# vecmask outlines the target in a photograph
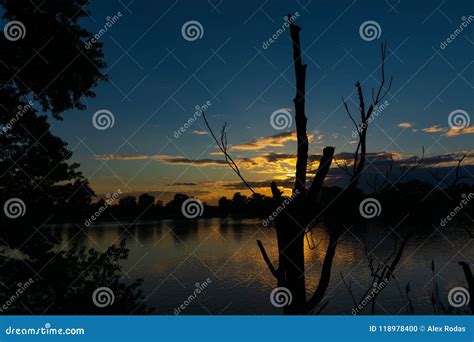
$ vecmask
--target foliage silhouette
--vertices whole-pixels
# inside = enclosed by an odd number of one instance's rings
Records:
[[[0,4],[3,8],[3,19],[20,21],[27,31],[23,39],[12,41],[1,35],[0,44],[2,59],[0,66],[0,198],[1,205],[11,198],[17,198],[24,202],[26,210],[20,218],[12,219],[4,215],[0,215],[0,257],[2,261],[2,275],[0,279],[0,292],[3,299],[11,298],[18,283],[23,283],[30,278],[34,280],[30,288],[17,300],[1,308],[4,313],[62,314],[69,313],[148,313],[149,309],[141,304],[140,280],[128,285],[120,282],[120,260],[127,258],[128,252],[123,241],[119,246],[112,246],[104,253],[77,247],[64,252],[55,247],[60,243],[46,226],[57,213],[65,212],[74,213],[74,218],[85,217],[94,194],[86,180],[78,169],[78,164],[68,162],[72,155],[65,142],[51,133],[47,113],[60,120],[64,111],[74,109],[85,109],[84,99],[96,96],[92,88],[107,77],[99,71],[105,66],[101,45],[97,43],[87,50],[83,43],[94,36],[77,24],[81,18],[88,16],[88,12],[84,9],[89,0],[74,0],[68,1],[54,0],[43,2],[40,9],[30,0],[0,0]],[[94,290],[100,286],[110,286],[115,293],[116,301],[114,305],[100,310],[94,305],[91,297]]]

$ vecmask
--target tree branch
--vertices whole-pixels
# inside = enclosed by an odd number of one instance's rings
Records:
[[[316,201],[317,197],[321,190],[323,183],[330,168],[333,159],[335,148],[330,146],[328,146],[323,149],[323,154],[321,158],[319,163],[318,170],[311,185],[308,196],[310,203],[314,203]]]
[[[223,126],[221,131],[220,142],[215,135],[208,122],[204,112],[202,114],[206,125],[212,137],[221,151],[224,155],[226,161],[229,166],[238,176],[251,192],[254,194],[257,193],[253,189],[244,178],[241,174],[240,170],[237,165],[227,151],[227,139],[225,130],[226,128],[226,122]]]
[[[471,300],[470,301],[469,305],[470,305],[471,314],[474,314],[474,299],[473,301],[474,295],[474,278],[470,267],[467,263],[463,262],[459,262],[459,264],[463,269],[464,274],[467,281]]]
[[[307,302],[308,311],[314,310],[314,307],[320,303],[324,297],[326,291],[329,284],[332,264],[336,249],[338,240],[340,235],[340,231],[338,227],[333,227],[335,228],[330,234],[330,240],[328,245],[321,272],[321,275],[318,286],[313,295]]]
[[[257,244],[260,250],[264,260],[273,276],[278,280],[279,280],[279,274],[277,270],[276,270],[268,256],[264,247],[261,241],[259,240],[257,240]]]

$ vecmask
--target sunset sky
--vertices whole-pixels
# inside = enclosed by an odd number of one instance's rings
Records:
[[[262,45],[283,26],[286,14],[299,12],[295,23],[302,27],[303,62],[307,64],[307,113],[311,160],[316,161],[324,146],[335,146],[337,159],[349,158],[354,150],[353,126],[342,105],[341,96],[346,97],[353,114],[357,116],[357,99],[354,92],[355,81],[361,81],[368,101],[372,87],[376,87],[380,79],[380,42],[388,41],[386,75],[394,78],[385,109],[375,118],[369,129],[368,146],[371,153],[392,152],[397,162],[426,151],[426,167],[450,167],[457,162],[452,158],[467,154],[465,171],[472,176],[474,161],[474,130],[472,125],[460,130],[449,129],[448,114],[456,110],[464,110],[473,121],[474,53],[474,16],[474,3],[470,1],[355,1],[351,0],[245,1],[110,0],[94,1],[88,8],[93,16],[82,23],[94,34],[104,27],[107,16],[113,17],[119,10],[123,16],[98,39],[103,43],[109,81],[102,83],[95,89],[97,98],[87,100],[87,110],[66,112],[62,122],[52,121],[53,132],[68,142],[73,155],[97,194],[113,193],[119,189],[125,193],[149,192],[165,202],[176,192],[184,192],[212,203],[220,196],[243,190],[238,179],[227,166],[211,138],[206,133],[202,116],[176,139],[175,134],[194,114],[195,106],[210,103],[206,115],[217,133],[225,121],[229,123],[228,136],[231,152],[248,180],[263,192],[268,192],[266,184],[273,179],[281,180],[282,187],[289,189],[294,170],[296,143],[294,120],[292,126],[284,130],[275,130],[270,123],[270,115],[278,109],[292,110],[295,91],[291,44],[288,29],[265,49]],[[114,117],[114,126],[105,130],[97,130],[92,123],[93,114],[100,109],[110,110]],[[198,21],[203,27],[202,38],[190,42],[182,37],[182,25],[191,20]],[[358,29],[365,21],[376,21],[381,28],[380,37],[371,41],[363,40]],[[469,22],[451,42],[441,46],[464,22]],[[335,169],[331,183],[344,185]],[[385,162],[388,155],[379,154]]]

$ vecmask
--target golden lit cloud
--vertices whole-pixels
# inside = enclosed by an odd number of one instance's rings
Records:
[[[425,128],[422,129],[423,132],[432,133],[442,132],[446,130],[445,129],[436,125],[434,126],[433,126]]]
[[[409,128],[414,126],[415,125],[414,123],[406,122],[401,122],[403,123],[399,123],[398,126],[398,127],[405,128]]]
[[[230,148],[233,150],[244,151],[259,150],[270,147],[280,147],[284,146],[286,142],[291,141],[297,141],[297,136],[295,131],[289,131],[287,132],[283,132],[275,135],[262,137],[239,145],[234,145]],[[313,137],[313,134],[308,134],[308,140],[311,141]]]
[[[460,135],[465,134],[473,134],[474,132],[474,126],[470,126],[470,127],[459,129],[451,128],[446,134],[446,136],[451,137]]]
[[[196,172],[191,172],[174,182],[172,176],[165,180],[155,180],[137,184],[131,183],[130,186],[137,194],[143,192],[152,192],[160,195],[160,200],[169,201],[176,192],[181,192],[201,199],[210,203],[216,203],[220,196],[232,197],[234,193],[238,191],[246,195],[252,195],[245,185],[230,174],[225,180],[217,174],[211,177],[209,173],[205,180],[195,176]],[[243,174],[245,178],[255,191],[271,196],[269,185],[272,180],[276,181],[280,189],[289,195],[294,184],[295,174],[296,155],[292,153],[265,152],[261,151],[254,156],[248,157],[236,157],[235,160]],[[189,165],[193,167],[219,167],[223,172],[228,173],[228,167],[224,159],[189,159],[182,156],[164,155],[126,155],[122,154],[114,155],[96,155],[97,160],[133,161],[142,160],[154,160],[167,165]],[[367,153],[369,162],[365,171],[366,175],[375,174],[380,174],[380,170],[385,170],[392,164],[395,175],[403,167],[409,167],[415,164],[419,157],[388,151]],[[447,168],[456,167],[460,159],[465,156],[462,164],[463,168],[474,166],[474,150],[466,150],[443,155],[425,156],[419,170],[429,176],[430,169]],[[345,164],[350,168],[353,164],[354,152],[342,152],[334,155],[335,161],[325,183],[329,186],[336,185],[340,186],[345,184],[347,175],[342,168]],[[308,161],[308,183],[312,179],[319,165],[320,154],[309,154]],[[97,185],[99,191],[104,190],[100,187],[107,181],[113,181],[113,179],[99,178]],[[120,176],[124,183],[128,181],[127,176]],[[210,180],[209,177],[217,179]],[[187,175],[191,175],[188,179]]]

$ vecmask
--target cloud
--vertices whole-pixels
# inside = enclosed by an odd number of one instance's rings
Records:
[[[288,153],[262,152],[259,155],[251,157],[243,157],[234,159],[241,171],[244,171],[251,180],[259,175],[266,175],[275,179],[284,180],[294,176],[296,161],[296,154]],[[187,165],[195,167],[218,167],[227,168],[228,166],[224,159],[212,159],[208,158],[198,159],[189,159],[181,156],[163,155],[97,155],[96,160],[134,161],[137,160],[155,160],[167,165]],[[388,151],[367,153],[366,173],[378,173],[392,163],[393,168],[405,167],[409,167],[415,163],[418,157]],[[474,165],[474,150],[466,150],[443,155],[431,156],[425,156],[423,163],[419,168],[432,168],[453,167],[457,165],[457,160],[466,155],[463,165]],[[354,152],[341,152],[334,156],[335,161],[332,165],[332,169],[337,169],[345,165],[350,168],[353,164]],[[321,154],[316,153],[308,155],[308,175],[314,174],[319,166],[319,162]],[[175,186],[194,186],[197,184],[191,183],[174,183],[168,185]],[[333,171],[335,176],[340,174]]]
[[[248,183],[258,192],[271,196],[269,185],[273,179],[286,195],[290,195],[294,185],[295,175],[296,154],[290,153],[280,153],[259,151],[258,155],[246,158],[236,158],[235,160]],[[217,175],[215,180],[207,179],[203,181],[197,180],[193,171],[193,179],[182,178],[179,182],[167,181],[172,183],[163,184],[157,181],[152,190],[148,189],[150,181],[144,186],[140,184],[140,190],[145,187],[146,191],[134,190],[137,195],[142,192],[159,195],[160,200],[169,201],[177,190],[215,204],[220,196],[231,197],[236,190],[248,194],[247,188],[237,177],[225,179]],[[403,171],[416,163],[420,156],[405,155],[389,151],[367,153],[367,163],[360,183],[363,190],[373,191],[370,186],[376,178],[381,182],[388,181],[393,182],[400,178]],[[452,171],[458,164],[458,160],[465,156],[460,169],[460,176],[468,177],[464,179],[472,184],[470,175],[474,172],[474,150],[465,150],[448,154],[425,156],[422,164],[404,180],[419,179],[433,182],[433,170],[437,170],[442,177],[452,177]],[[182,156],[162,155],[102,155],[95,158],[99,160],[133,161],[138,160],[155,160],[161,163],[173,165],[190,165],[197,167],[219,166],[224,170],[228,167],[225,160],[203,159],[189,159]],[[338,166],[334,161],[325,181],[325,186],[335,186],[346,187],[349,178],[343,166],[346,162],[350,171],[353,162],[354,152],[342,152],[335,155]],[[309,154],[307,185],[309,186],[319,165],[320,153]],[[388,180],[384,178],[388,174]]]
[[[403,123],[399,123],[398,126],[398,127],[405,128],[409,128],[414,126],[415,125],[414,123],[406,122],[401,122]]]
[[[446,136],[451,137],[460,135],[465,134],[473,134],[474,132],[474,126],[470,126],[470,127],[460,129],[452,128],[445,134]]]
[[[291,141],[297,141],[297,136],[295,131],[286,131],[288,132],[283,132],[275,135],[262,137],[261,138],[255,139],[239,145],[235,145],[231,146],[231,150],[244,151],[258,150],[270,147],[280,147],[284,146],[286,142]],[[313,134],[308,134],[309,142],[313,138]]]
[[[434,126],[433,126],[425,128],[422,129],[423,132],[432,133],[442,132],[446,130],[445,129],[436,125]]]
[[[112,154],[105,154],[103,155],[96,155],[95,158],[97,160],[105,160],[124,161],[147,160],[152,160],[159,161],[165,164],[172,165],[183,165],[206,166],[222,166],[227,165],[226,160],[219,160],[206,158],[193,160],[181,156],[161,155],[134,155]]]
[[[189,182],[177,182],[175,183],[165,184],[165,186],[195,186],[199,185],[197,183]]]
[[[206,135],[208,134],[207,131],[201,130],[194,130],[190,133],[197,135]]]

